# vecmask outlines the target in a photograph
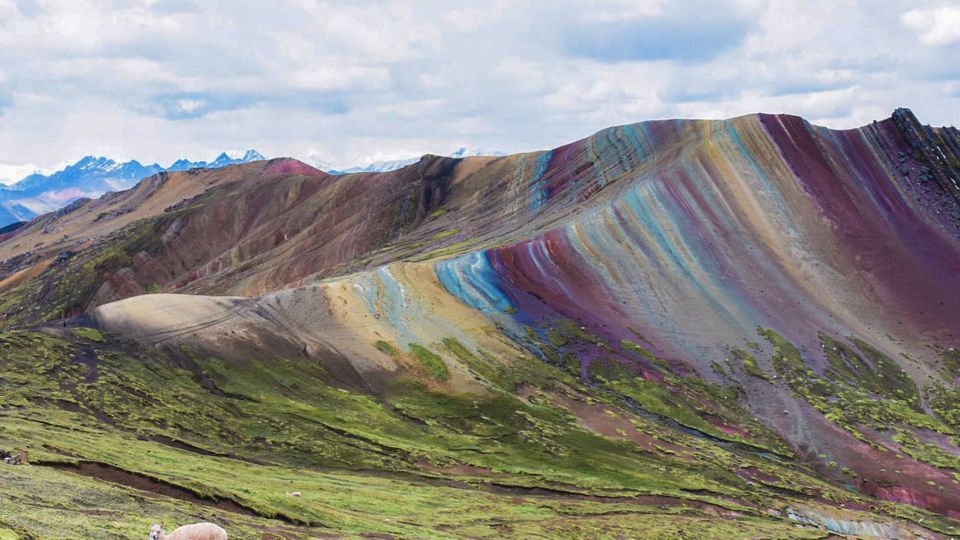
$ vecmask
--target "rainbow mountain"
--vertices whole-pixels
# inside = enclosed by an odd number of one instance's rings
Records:
[[[25,536],[58,519],[89,535],[134,531],[156,515],[220,519],[243,537],[309,537],[317,534],[416,537],[827,537],[946,538],[960,528],[960,284],[960,132],[923,125],[905,108],[888,119],[843,132],[815,126],[796,116],[757,114],[722,121],[670,120],[619,126],[553,150],[494,157],[425,157],[390,172],[332,175],[285,157],[210,170],[159,173],[124,191],[81,202],[0,234],[0,363],[1,450],[28,452],[35,476],[0,467],[0,490],[17,500],[19,490],[34,489],[46,497],[44,518],[23,519],[24,506],[0,509],[0,527]],[[84,497],[129,519],[120,526],[84,509]],[[61,483],[63,490],[50,494],[31,477]],[[150,501],[131,506],[129,497],[145,493]]]

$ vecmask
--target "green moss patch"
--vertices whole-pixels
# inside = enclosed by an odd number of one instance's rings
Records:
[[[394,346],[387,342],[382,340],[378,340],[374,344],[376,348],[387,355],[394,356],[398,354],[398,350]]]
[[[878,448],[883,446],[866,437],[858,427],[867,427],[881,432],[897,426],[905,426],[943,433],[953,433],[951,426],[919,410],[919,394],[911,378],[889,358],[871,345],[854,337],[849,338],[863,356],[844,344],[821,333],[820,340],[828,366],[823,376],[807,367],[797,348],[776,331],[760,328],[757,332],[774,346],[773,363],[779,375],[788,385],[828,419],[846,430],[854,437]],[[936,395],[944,395],[933,389],[932,409],[938,411]],[[915,451],[912,456],[923,460],[932,453]],[[945,406],[940,417],[951,417],[951,407]]]
[[[95,342],[104,342],[105,340],[101,332],[93,328],[81,327],[72,330],[75,335],[83,339]]]
[[[438,232],[431,237],[431,240],[439,240],[453,236],[459,233],[460,229],[451,229]]]
[[[441,357],[428,349],[416,343],[409,344],[411,354],[420,361],[421,365],[437,380],[442,381],[449,379],[449,370]]]
[[[739,360],[747,373],[754,377],[769,381],[770,379],[768,375],[759,365],[755,358],[745,351],[734,346],[731,351],[735,358]]]

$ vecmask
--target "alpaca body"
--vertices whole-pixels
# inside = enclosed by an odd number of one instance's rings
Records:
[[[157,540],[227,540],[227,533],[223,528],[211,523],[197,523],[179,527],[169,534],[165,534],[160,527],[159,533],[156,537]]]

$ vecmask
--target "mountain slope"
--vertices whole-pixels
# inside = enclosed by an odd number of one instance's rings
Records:
[[[0,466],[1,490],[9,502],[0,510],[0,527],[41,535],[54,523],[63,530],[97,536],[132,536],[142,533],[152,520],[212,519],[223,524],[236,538],[299,538],[338,535],[457,538],[598,535],[684,534],[692,528],[700,538],[725,538],[742,533],[767,538],[820,538],[819,522],[860,530],[894,531],[908,539],[921,529],[901,519],[886,517],[883,526],[861,509],[839,510],[813,492],[864,505],[801,471],[790,471],[758,456],[741,457],[632,415],[604,397],[592,402],[573,378],[543,364],[511,361],[508,350],[491,350],[506,389],[522,381],[518,397],[502,390],[457,396],[430,390],[413,376],[394,379],[389,392],[376,396],[338,384],[321,365],[296,357],[251,354],[228,362],[184,347],[177,350],[118,347],[90,328],[72,331],[18,332],[2,334],[3,369],[0,380],[19,389],[3,396],[5,415],[0,447],[26,451],[33,466]],[[948,527],[935,516],[907,509],[898,513],[915,521],[926,517],[932,527]],[[568,406],[612,435],[607,438],[579,425]],[[790,503],[792,518],[770,515],[768,508]],[[789,485],[768,474],[779,470],[790,479]],[[103,518],[104,509],[124,519]],[[399,361],[417,360],[392,351]],[[43,512],[29,508],[39,498]],[[742,478],[732,471],[742,464]]]
[[[774,528],[755,536],[798,536],[819,531],[891,537],[953,533],[960,505],[957,393],[960,289],[950,278],[960,272],[960,137],[956,130],[921,126],[909,111],[899,109],[892,118],[856,130],[832,131],[786,115],[754,115],[723,121],[659,121],[616,127],[552,151],[497,157],[456,159],[430,156],[395,172],[332,176],[284,158],[221,170],[169,174],[146,181],[135,189],[44,217],[3,237],[0,306],[6,327],[31,326],[78,314],[67,326],[98,328],[106,341],[86,343],[87,329],[8,334],[3,340],[24,355],[38,339],[83,352],[84,365],[114,372],[98,402],[83,401],[66,379],[54,401],[39,388],[19,395],[24,423],[79,402],[84,421],[110,425],[108,438],[138,432],[278,466],[374,470],[379,483],[388,472],[417,470],[448,479],[526,487],[607,497],[605,504],[637,504],[637,497],[669,497],[705,511],[704,502],[727,509],[744,535],[755,518]],[[147,471],[132,458],[103,453],[96,442],[83,458],[206,492],[212,489],[266,517],[291,510],[259,488],[246,494],[226,476],[196,477],[159,466]],[[151,373],[192,379],[190,396],[148,407],[125,402],[145,384],[133,361],[121,358],[153,358]],[[334,418],[315,415],[349,406],[310,400],[335,388],[375,406]],[[292,406],[275,423],[230,411],[233,406]],[[78,447],[40,450],[40,433],[24,428],[16,443],[60,456],[75,456]],[[347,458],[309,448],[309,440],[333,450],[344,440],[366,441]],[[524,536],[518,517],[496,509],[504,534]],[[212,437],[189,426],[228,423],[228,432]],[[587,537],[607,531],[592,518],[583,521]],[[316,509],[300,509],[295,521],[313,523]],[[82,376],[75,370],[50,368],[56,379]],[[139,410],[158,411],[125,423],[120,415]],[[642,518],[631,512],[620,524],[644,528]],[[679,516],[658,516],[659,522],[682,528]],[[210,406],[184,409],[175,404],[202,401]],[[197,418],[224,406],[216,420]],[[335,531],[361,531],[339,521]],[[369,450],[371,440],[394,450]]]
[[[253,149],[240,156],[231,157],[224,152],[212,162],[192,162],[182,159],[175,162],[167,169],[156,164],[144,165],[135,160],[119,163],[109,158],[88,156],[62,170],[47,174],[40,172],[33,173],[8,186],[0,187],[0,226],[34,217],[41,213],[53,211],[81,198],[95,198],[107,192],[128,189],[140,180],[163,171],[184,171],[196,168],[217,168],[266,159]]]

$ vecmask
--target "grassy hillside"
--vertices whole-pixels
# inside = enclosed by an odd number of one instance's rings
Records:
[[[129,537],[144,533],[151,522],[181,523],[205,518],[223,523],[236,538],[398,535],[402,537],[685,537],[825,538],[825,524],[865,521],[910,527],[904,519],[946,532],[953,523],[910,507],[870,501],[855,492],[832,487],[789,457],[745,445],[721,446],[631,413],[614,394],[585,387],[569,374],[535,360],[521,363],[484,359],[488,376],[507,386],[472,395],[452,395],[430,391],[411,373],[379,396],[335,386],[321,367],[305,360],[248,358],[226,361],[181,350],[144,349],[111,340],[90,328],[0,334],[0,450],[27,452],[29,465],[0,465],[1,527],[10,538]],[[788,510],[812,520],[803,529],[785,516]],[[466,361],[480,361],[461,347],[450,343]],[[403,354],[384,342],[390,354]]]

